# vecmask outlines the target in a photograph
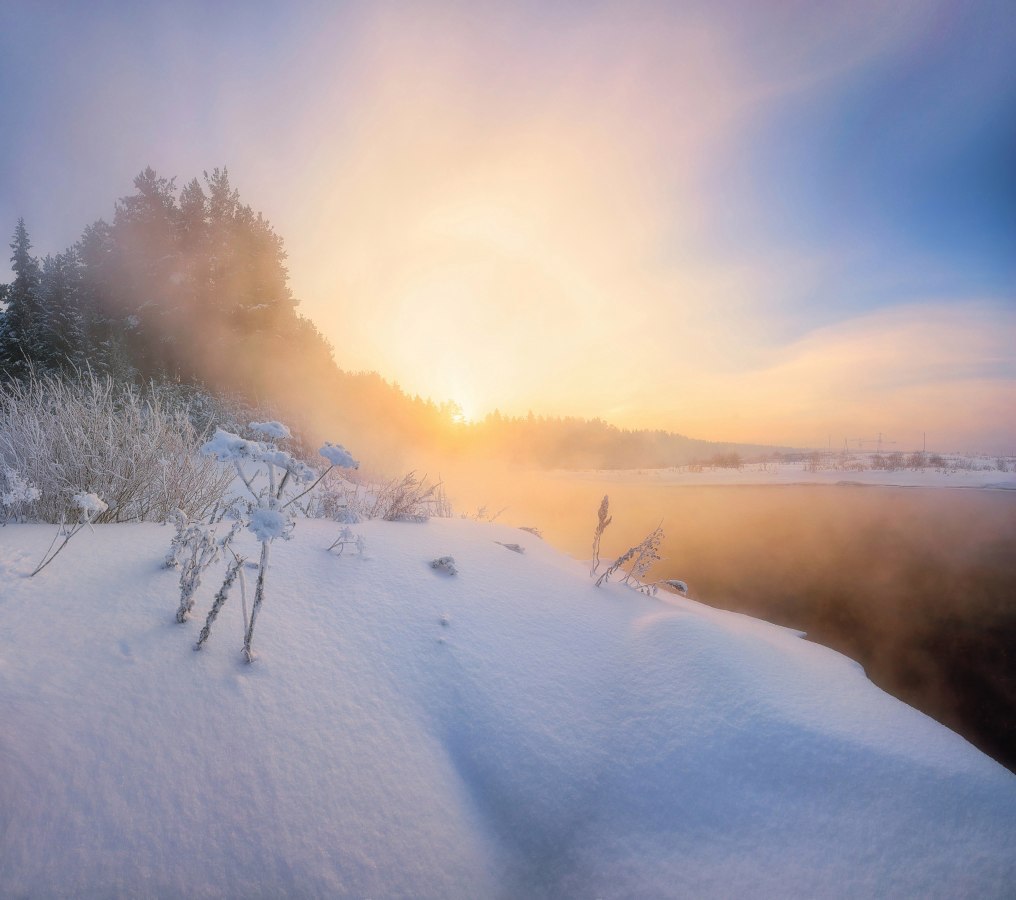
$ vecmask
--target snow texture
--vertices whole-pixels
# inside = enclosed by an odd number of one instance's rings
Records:
[[[196,620],[174,624],[176,576],[157,567],[171,535],[157,525],[98,525],[35,579],[24,578],[24,559],[38,559],[53,536],[48,526],[8,525],[0,538],[0,897],[643,898],[1011,897],[1016,876],[1016,777],[947,729],[874,687],[855,663],[790,631],[673,595],[654,600],[615,583],[596,590],[582,565],[512,528],[435,518],[425,524],[363,523],[373,554],[362,561],[326,553],[333,523],[302,521],[296,540],[277,546],[256,666],[241,662],[242,608],[234,597],[221,608],[213,640],[197,655],[191,649],[214,591],[198,596]],[[452,549],[463,566],[457,579],[436,579],[419,564]],[[522,541],[526,556],[507,555],[494,541]],[[254,536],[240,533],[236,553],[255,555]]]

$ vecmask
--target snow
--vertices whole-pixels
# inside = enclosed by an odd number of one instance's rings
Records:
[[[88,517],[101,513],[107,510],[108,506],[103,500],[93,493],[80,492],[73,495],[73,503]]]
[[[288,426],[276,420],[262,423],[252,421],[249,425],[250,430],[276,440],[290,438],[292,434]]]
[[[315,473],[310,467],[287,452],[279,449],[272,444],[245,439],[233,433],[217,428],[212,438],[202,445],[200,452],[205,455],[214,457],[221,462],[232,462],[238,465],[245,461],[276,466],[288,471],[297,481],[308,482],[315,478]],[[258,426],[262,429],[277,425],[283,429],[287,427],[273,421],[272,423],[251,423],[251,427]]]
[[[326,442],[319,452],[331,465],[344,468],[357,468],[359,464],[345,447],[339,444],[331,442]]]
[[[201,654],[191,650],[226,563],[208,573],[191,621],[176,625],[177,574],[159,567],[173,532],[157,525],[104,525],[83,533],[38,577],[24,577],[52,539],[52,526],[10,525],[0,531],[0,896],[19,897],[855,897],[1005,897],[1016,881],[1016,778],[952,732],[874,687],[856,664],[783,628],[676,597],[650,598],[617,584],[595,589],[586,568],[521,530],[457,519],[359,525],[371,549],[364,557],[326,553],[340,525],[301,519],[291,542],[275,545],[256,637],[258,661],[243,664],[240,597],[231,596]],[[454,554],[458,577],[441,577],[429,561]],[[254,535],[241,534],[235,550],[256,559]],[[509,553],[495,542],[520,544],[526,554]]]
[[[273,448],[263,450],[257,456],[255,461],[279,467],[288,471],[297,482],[309,482],[314,480],[316,475],[313,469],[287,452]]]
[[[218,427],[212,438],[201,447],[202,454],[213,456],[221,462],[234,462],[246,460],[257,460],[259,456],[268,450],[267,445],[259,442],[250,441]]]
[[[0,503],[6,506],[12,506],[30,503],[40,498],[40,490],[23,478],[15,471],[9,467],[3,466],[2,471],[9,489],[0,495]]]
[[[606,470],[557,470],[552,476],[562,480],[591,480],[605,484],[631,482],[689,486],[735,485],[859,485],[905,487],[954,487],[992,489],[1016,489],[1016,461],[1010,463],[1011,471],[1001,472],[982,460],[964,460],[971,468],[872,469],[862,459],[855,468],[827,466],[813,470],[806,461],[759,464],[746,464],[740,468],[702,467],[699,471],[692,467],[657,469]]]
[[[247,527],[255,536],[257,540],[263,542],[286,536],[292,521],[289,516],[277,509],[266,507],[257,507],[250,512],[250,520]]]

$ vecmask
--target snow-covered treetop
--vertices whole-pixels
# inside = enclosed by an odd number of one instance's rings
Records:
[[[252,422],[249,425],[250,430],[276,440],[288,438],[292,436],[290,429],[284,424],[278,421],[273,420],[264,423]]]
[[[350,468],[354,469],[358,467],[359,463],[354,459],[349,451],[341,445],[331,442],[326,442],[319,452],[321,456],[328,460],[331,465],[343,468]]]

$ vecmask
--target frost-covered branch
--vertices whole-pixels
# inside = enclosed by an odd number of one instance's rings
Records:
[[[216,526],[202,523],[189,523],[183,513],[178,510],[173,514],[176,531],[171,550],[166,560],[166,567],[181,566],[180,580],[180,601],[176,614],[176,621],[182,623],[186,621],[194,605],[194,597],[199,586],[204,572],[217,561],[222,550],[228,547],[241,528],[240,521],[234,522],[227,535],[219,540],[216,535]]]
[[[74,505],[80,510],[80,517],[78,522],[68,530],[62,522],[58,532],[42,560],[29,577],[36,575],[52,561],[75,535],[86,526],[90,527],[93,520],[108,508],[106,503],[94,493],[79,492],[73,496]],[[57,541],[62,534],[64,540],[56,547]]]
[[[608,495],[604,495],[598,511],[598,523],[595,530],[592,548],[592,561],[590,573],[591,577],[595,575],[600,563],[600,547],[602,534],[605,530],[612,522],[612,518],[609,514],[609,499]]]
[[[246,661],[250,664],[255,658],[252,649],[252,640],[256,619],[264,599],[265,579],[269,562],[270,540],[262,541],[258,575],[255,591],[255,595],[247,628],[242,652]]]
[[[294,503],[310,492],[335,468],[357,469],[359,464],[345,448],[341,445],[330,442],[326,442],[319,452],[330,464],[308,488],[285,503],[284,508]]]
[[[344,526],[340,531],[338,536],[334,542],[327,548],[328,552],[338,548],[338,555],[341,556],[347,546],[355,547],[358,556],[363,557],[366,547],[366,541],[362,534],[354,534],[348,526]]]
[[[194,649],[199,650],[210,635],[211,628],[227,598],[229,591],[241,570],[245,561],[243,557],[234,555],[234,560],[229,565],[223,582],[215,597],[204,626],[199,634],[199,638],[195,645]]]

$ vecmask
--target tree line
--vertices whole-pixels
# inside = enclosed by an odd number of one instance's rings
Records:
[[[490,416],[479,422],[463,423],[456,404],[411,397],[375,373],[346,373],[335,363],[332,347],[309,320],[299,315],[290,286],[284,244],[266,218],[241,201],[225,167],[191,180],[178,191],[175,179],[162,177],[148,167],[133,180],[134,192],[116,201],[111,223],[101,219],[86,227],[77,241],[63,253],[36,258],[25,221],[19,219],[11,242],[13,281],[0,287],[0,384],[34,374],[70,377],[86,369],[121,383],[170,382],[240,399],[294,423],[310,441],[341,434],[380,466],[394,467],[414,461],[409,449],[433,456],[499,460],[526,468],[626,468],[675,466],[731,452],[751,453],[768,449],[702,441],[659,430],[624,430],[597,419]]]
[[[296,302],[289,287],[284,244],[265,217],[240,201],[225,169],[216,169],[176,190],[175,179],[160,178],[149,166],[134,179],[134,192],[116,201],[112,221],[99,220],[86,227],[77,242],[62,253],[35,258],[25,220],[18,221],[11,244],[14,280],[3,288],[4,311],[0,315],[0,378],[20,378],[29,372],[62,373],[85,367],[123,380],[166,379],[234,386],[249,385],[260,362],[294,350],[330,358],[330,348],[312,324],[295,313]]]

